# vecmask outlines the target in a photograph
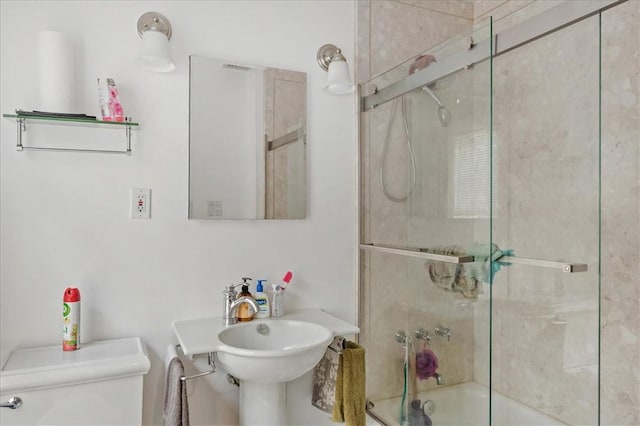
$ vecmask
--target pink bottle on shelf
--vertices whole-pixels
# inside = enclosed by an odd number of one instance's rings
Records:
[[[107,84],[109,97],[108,102],[108,106],[110,114],[111,120],[119,122],[123,122],[125,118],[124,116],[123,109],[118,97],[118,92],[114,80],[108,77]]]

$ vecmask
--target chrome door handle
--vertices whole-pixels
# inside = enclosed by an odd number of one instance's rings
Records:
[[[22,399],[18,397],[11,397],[6,403],[2,403],[0,404],[0,408],[6,408],[15,409],[19,408],[22,404]]]

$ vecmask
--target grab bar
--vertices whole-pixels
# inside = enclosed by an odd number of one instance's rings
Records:
[[[185,381],[205,376],[212,374],[216,372],[215,357],[215,352],[208,352],[208,363],[211,368],[211,370],[204,371],[193,375],[187,376],[184,375],[180,377],[180,381]],[[175,348],[182,350],[181,345],[177,344]]]

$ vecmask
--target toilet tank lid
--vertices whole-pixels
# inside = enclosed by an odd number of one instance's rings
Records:
[[[0,394],[20,390],[40,389],[106,380],[129,376],[146,374],[151,366],[144,344],[139,337],[128,338],[100,341],[83,344],[78,350],[67,352],[62,351],[61,345],[14,350],[9,355],[0,372]]]

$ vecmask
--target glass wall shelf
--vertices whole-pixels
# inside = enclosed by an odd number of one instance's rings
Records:
[[[131,130],[138,127],[139,123],[133,121],[129,118],[122,122],[116,122],[104,121],[88,118],[67,117],[63,116],[58,117],[54,116],[36,116],[17,114],[3,114],[4,118],[16,121],[17,129],[17,139],[16,148],[18,151],[29,150],[54,151],[89,152],[125,154],[131,155]],[[27,122],[43,125],[59,125],[73,127],[93,127],[107,129],[120,129],[124,128],[126,139],[126,148],[122,150],[90,149],[46,147],[26,146],[22,145],[23,134],[27,129]]]

